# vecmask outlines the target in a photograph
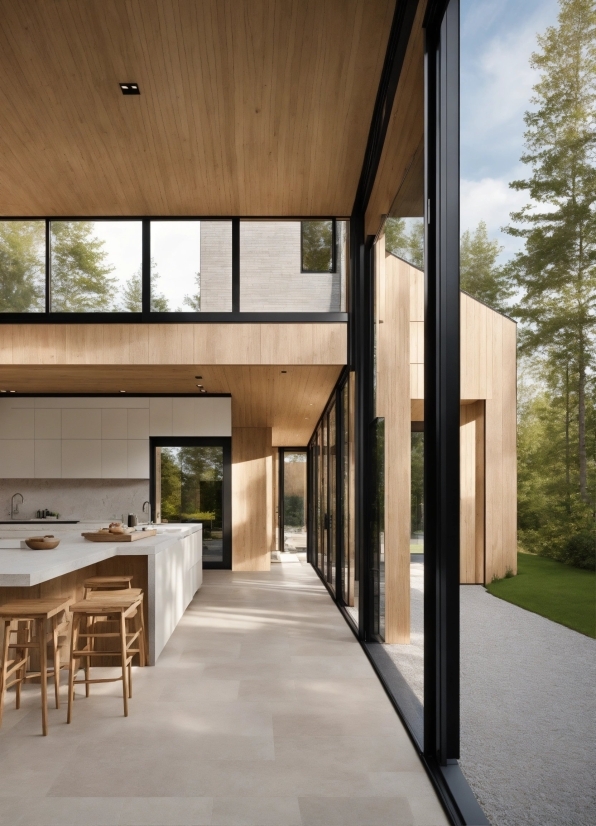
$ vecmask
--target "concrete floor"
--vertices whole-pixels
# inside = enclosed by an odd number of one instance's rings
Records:
[[[138,826],[376,826],[437,826],[448,823],[412,746],[361,649],[312,568],[302,563],[274,565],[270,573],[205,572],[205,582],[154,668],[136,669],[129,719],[123,719],[118,683],[92,687],[92,698],[76,700],[72,725],[65,725],[65,708],[50,711],[50,736],[41,738],[38,688],[28,688],[21,711],[14,710],[14,698],[9,698],[0,737],[0,824],[46,826],[112,826],[117,823]]]

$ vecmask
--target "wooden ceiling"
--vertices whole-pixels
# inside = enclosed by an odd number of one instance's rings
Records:
[[[184,365],[0,365],[0,388],[31,394],[56,393],[118,393],[123,389],[130,393],[152,394],[159,393],[199,393],[196,384],[201,383],[208,393],[230,393],[232,397],[232,422],[234,427],[272,427],[273,446],[306,446],[341,372],[341,365],[209,365],[199,367]],[[199,382],[195,378],[198,368],[202,377]]]
[[[133,0],[0,0],[0,215],[349,215],[354,201],[396,0]],[[119,82],[138,82],[141,96],[122,96]]]

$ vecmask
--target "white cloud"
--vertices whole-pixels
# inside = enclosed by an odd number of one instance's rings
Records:
[[[486,177],[480,180],[472,180],[462,179],[460,183],[460,196],[461,202],[460,215],[461,231],[468,229],[474,229],[482,219],[486,222],[488,230],[490,236],[498,239],[504,248],[502,258],[507,259],[522,246],[519,240],[503,233],[500,228],[510,223],[510,213],[519,209],[529,201],[527,193],[514,190],[509,188],[507,179]]]

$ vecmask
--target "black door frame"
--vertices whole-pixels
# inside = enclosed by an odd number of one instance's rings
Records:
[[[291,447],[286,446],[278,448],[278,459],[279,463],[278,474],[278,540],[280,553],[284,551],[285,514],[285,492],[284,469],[284,457],[285,453],[304,453],[306,460],[306,472],[305,509],[305,523],[308,538],[309,503],[309,476],[308,447]]]
[[[203,569],[231,569],[232,553],[232,518],[231,437],[215,437],[183,436],[161,437],[155,436],[149,438],[150,450],[150,500],[152,521],[154,521],[156,509],[155,490],[156,473],[155,462],[155,447],[196,447],[206,446],[223,447],[222,523],[222,562],[202,562]]]

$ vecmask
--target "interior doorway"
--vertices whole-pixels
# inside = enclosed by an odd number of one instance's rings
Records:
[[[231,439],[219,437],[151,437],[150,442],[150,486],[152,519],[156,522],[201,523],[203,527],[203,568],[231,568]]]
[[[307,448],[279,448],[279,547],[281,552],[303,554],[306,561],[307,545],[307,531],[306,527],[307,513]]]

